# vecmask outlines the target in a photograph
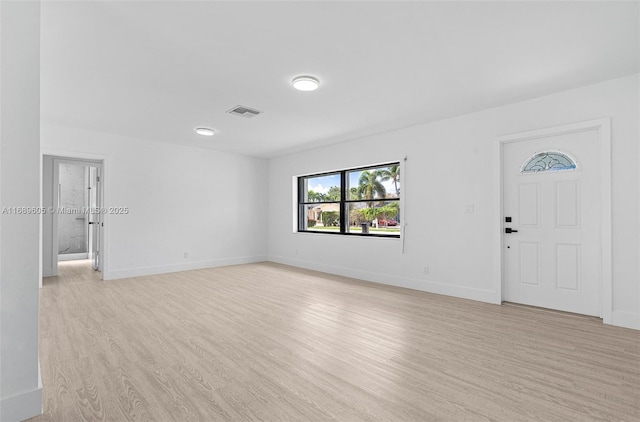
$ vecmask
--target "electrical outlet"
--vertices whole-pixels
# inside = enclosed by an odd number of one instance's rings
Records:
[[[465,211],[463,212],[470,214],[475,212],[475,208],[474,204],[467,204],[465,207]]]
[[[189,258],[189,252],[185,251],[183,255],[184,255],[184,258]]]

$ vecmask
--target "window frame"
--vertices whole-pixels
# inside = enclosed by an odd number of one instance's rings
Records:
[[[397,239],[401,238],[402,232],[402,228],[399,224],[400,232],[397,234],[361,233],[347,231],[347,217],[349,210],[349,204],[370,201],[361,199],[355,200],[346,199],[347,189],[347,174],[351,172],[362,171],[387,167],[395,165],[401,168],[401,161],[394,161],[386,163],[369,165],[325,172],[301,175],[296,177],[296,188],[297,196],[296,200],[297,216],[296,232],[301,233],[324,234],[332,235],[353,236],[383,238]],[[339,231],[325,231],[304,229],[307,217],[306,206],[314,204],[339,204]],[[305,192],[305,180],[308,179],[333,175],[340,175],[340,201],[324,201],[304,202]],[[378,202],[398,202],[399,206],[399,212],[398,216],[401,216],[403,208],[400,193],[397,198],[384,198],[375,201]]]

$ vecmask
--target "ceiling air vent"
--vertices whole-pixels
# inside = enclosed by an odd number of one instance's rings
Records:
[[[227,113],[234,115],[243,117],[248,118],[252,118],[262,113],[263,112],[247,107],[239,105],[227,111]]]

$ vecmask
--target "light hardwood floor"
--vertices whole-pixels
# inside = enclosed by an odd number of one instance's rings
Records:
[[[514,305],[497,306],[365,282],[268,263],[245,265],[101,282],[85,263],[61,263],[60,277],[44,279],[40,305],[40,347],[45,414],[30,421],[244,421],[361,421],[640,421],[640,332],[604,325],[597,319]]]

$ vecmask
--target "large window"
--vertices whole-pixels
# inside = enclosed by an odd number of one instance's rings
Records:
[[[298,177],[298,231],[351,235],[396,237],[400,237],[400,166],[398,162],[387,164]]]

